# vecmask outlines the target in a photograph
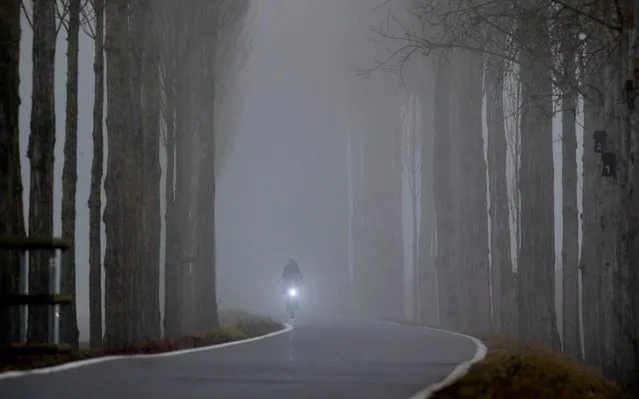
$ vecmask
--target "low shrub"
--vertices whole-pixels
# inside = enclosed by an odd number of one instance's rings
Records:
[[[116,351],[107,351],[96,349],[82,349],[65,354],[45,355],[23,355],[3,356],[0,360],[0,372],[50,367],[70,362],[105,356],[154,354],[186,349],[210,346],[259,336],[276,331],[282,328],[282,324],[266,318],[241,311],[222,311],[220,315],[220,328],[211,332],[192,335],[176,339],[165,339],[139,342],[131,347]]]
[[[502,338],[490,338],[485,341],[489,349],[486,359],[472,366],[467,375],[448,387],[441,390],[434,395],[433,399],[575,399],[631,399],[619,387],[608,381],[596,372],[560,354],[538,345],[528,343],[524,344]]]

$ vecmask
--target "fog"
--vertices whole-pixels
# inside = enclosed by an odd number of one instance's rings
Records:
[[[639,357],[632,349],[637,336],[639,225],[635,132],[636,92],[627,60],[631,39],[619,19],[627,11],[593,4],[586,12],[560,2],[484,2],[413,0],[248,0],[130,1],[67,3],[61,1],[8,5],[1,44],[11,50],[21,27],[20,53],[7,51],[0,122],[3,144],[0,226],[6,234],[48,235],[73,237],[76,288],[72,287],[73,262],[62,261],[62,304],[75,294],[77,325],[73,306],[60,310],[60,337],[75,347],[90,340],[92,347],[118,350],[161,338],[178,338],[219,329],[221,310],[237,309],[281,321],[288,317],[282,296],[282,269],[291,257],[299,263],[304,277],[300,300],[302,313],[401,321],[475,334],[494,333],[535,341],[597,368],[617,382],[632,386]],[[29,258],[29,293],[45,292],[50,281],[46,254]],[[47,340],[52,329],[45,308],[28,309],[28,342]],[[19,291],[18,259],[9,252],[1,254],[0,290]],[[77,158],[63,147],[74,148],[74,37],[71,26],[79,27]],[[12,321],[0,329],[0,340],[16,339],[23,314],[5,306],[1,313]],[[103,172],[92,171],[94,150],[104,148]],[[102,23],[96,15],[106,15],[104,42],[88,32]],[[87,202],[92,186],[95,200],[101,186],[101,204]],[[103,78],[104,94],[93,85]],[[53,211],[49,186],[53,178]],[[14,167],[19,155],[21,176]]]
[[[353,75],[344,65],[342,38],[349,17],[321,2],[278,1],[258,4],[258,11],[251,31],[254,36],[253,51],[241,77],[243,102],[237,137],[231,156],[220,175],[218,204],[220,212],[218,229],[219,251],[220,305],[272,311],[281,307],[279,297],[281,270],[290,255],[298,261],[308,283],[307,306],[329,304],[342,287],[347,269],[347,231],[341,223],[348,217],[345,134],[347,123],[343,87]]]
[[[308,291],[305,295],[306,306],[336,310],[335,300],[347,280],[348,270],[348,197],[346,132],[352,128],[353,121],[348,114],[348,86],[354,79],[366,79],[357,75],[358,69],[373,66],[375,53],[369,52],[357,66],[344,55],[362,48],[371,48],[367,22],[356,25],[361,15],[337,1],[278,0],[258,3],[250,29],[253,38],[250,56],[235,85],[241,103],[236,131],[228,158],[218,175],[217,190],[218,301],[221,308],[239,308],[273,314],[281,309],[280,288],[281,271],[289,256],[298,261],[308,282]],[[88,332],[88,207],[92,153],[93,59],[94,41],[80,32],[78,144],[78,166],[76,235],[78,324],[82,340],[86,340]],[[23,186],[28,187],[30,173],[27,155],[31,101],[31,53],[32,31],[23,17],[21,56],[20,117]],[[55,95],[58,131],[64,132],[66,65],[66,31],[61,29],[57,39]],[[61,233],[60,219],[63,134],[56,139],[54,198],[54,235]],[[28,204],[29,189],[24,189],[24,200]],[[396,79],[382,74],[378,79]]]
[[[258,3],[249,28],[252,38],[250,55],[235,84],[235,95],[241,98],[241,108],[236,111],[236,130],[228,158],[218,174],[217,190],[218,300],[221,308],[240,308],[273,315],[281,308],[279,286],[281,270],[289,256],[297,259],[307,279],[306,306],[336,311],[349,277],[348,227],[345,222],[349,216],[347,135],[350,130],[366,128],[366,114],[352,114],[351,101],[366,103],[365,112],[373,113],[380,98],[352,93],[357,85],[373,85],[372,81],[385,81],[393,86],[402,84],[397,75],[376,70],[372,76],[362,76],[357,72],[377,65],[386,48],[379,44],[369,27],[385,16],[371,8],[367,11],[339,1],[273,0]],[[78,169],[77,202],[82,205],[88,201],[92,147],[91,135],[93,92],[93,41],[85,34],[80,35]],[[82,341],[88,335],[88,207],[78,206],[76,223],[77,289],[78,317]],[[29,168],[26,156],[29,129],[31,58],[30,46],[23,44],[21,54],[21,136],[23,185],[28,188]],[[410,245],[412,238],[410,193],[405,177],[402,192],[402,209],[405,280],[405,314],[411,314],[410,289],[412,256]],[[561,254],[561,119],[554,118],[555,204],[557,269],[559,273]],[[66,82],[65,33],[63,29],[59,33],[56,61],[56,87],[57,131],[64,131],[65,92],[61,89]],[[56,139],[55,226],[55,233],[60,235],[60,214],[63,137]],[[22,43],[32,43],[32,32],[24,20]],[[24,197],[27,204],[29,192],[25,189]],[[560,294],[557,310],[561,316]]]

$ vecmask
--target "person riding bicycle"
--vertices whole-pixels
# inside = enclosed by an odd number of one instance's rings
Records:
[[[288,262],[285,266],[282,273],[283,289],[284,291],[288,287],[292,285],[299,284],[302,279],[302,274],[299,266],[297,262],[293,259],[289,258]]]

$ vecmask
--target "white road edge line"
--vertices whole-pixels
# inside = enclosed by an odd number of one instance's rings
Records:
[[[483,360],[487,354],[487,348],[482,341],[474,337],[467,335],[446,330],[431,327],[423,326],[408,325],[384,320],[373,320],[379,322],[399,326],[423,328],[446,333],[469,339],[476,345],[477,349],[473,358],[456,366],[451,373],[442,380],[436,383],[430,385],[410,396],[409,399],[427,399],[432,397],[437,392],[451,385],[466,375],[473,365]]]
[[[24,376],[48,374],[75,369],[82,367],[106,362],[114,360],[127,359],[149,359],[170,357],[199,352],[219,349],[237,345],[249,343],[273,337],[290,332],[295,328],[289,323],[282,323],[283,328],[277,331],[256,337],[214,345],[161,353],[153,354],[129,355],[107,356],[67,363],[56,366],[29,370],[21,371],[12,371],[0,373],[0,380],[23,377]]]

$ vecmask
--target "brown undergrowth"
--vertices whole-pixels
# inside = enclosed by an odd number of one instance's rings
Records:
[[[82,349],[65,354],[47,355],[15,355],[9,356],[3,355],[0,360],[0,372],[4,372],[16,370],[26,370],[54,366],[66,363],[83,360],[107,356],[149,354],[154,354],[186,349],[210,346],[259,336],[276,331],[282,328],[282,324],[267,318],[250,314],[246,312],[233,310],[220,312],[220,328],[209,333],[188,336],[177,339],[166,339],[144,342],[140,342],[132,347],[117,351],[107,351],[96,349]]]
[[[485,359],[472,366],[467,375],[450,386],[439,391],[431,397],[434,399],[631,399],[619,387],[608,381],[596,372],[553,351],[535,344],[522,344],[515,341],[499,337],[488,337],[483,340],[489,349]]]

